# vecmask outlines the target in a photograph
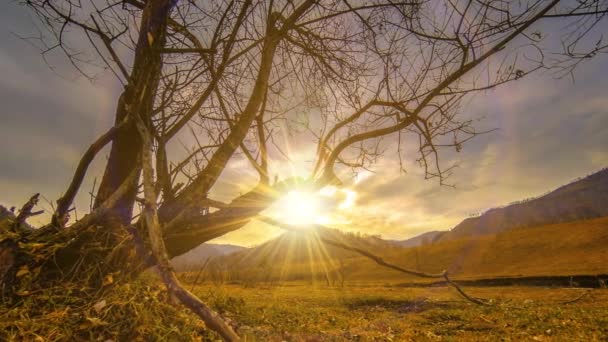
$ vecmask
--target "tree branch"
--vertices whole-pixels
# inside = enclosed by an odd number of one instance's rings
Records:
[[[473,303],[480,305],[491,305],[483,299],[473,297],[465,293],[460,286],[453,282],[448,276],[448,272],[444,271],[436,274],[420,272],[404,268],[387,262],[380,257],[372,253],[356,247],[320,236],[319,235],[319,240],[324,243],[330,245],[346,250],[354,252],[371,260],[380,266],[394,270],[406,274],[426,278],[442,278],[451,286],[456,289],[461,296]],[[267,216],[258,216],[257,219],[261,221],[289,231],[298,231],[298,227],[280,222]],[[329,229],[321,225],[312,225],[319,231],[326,230]]]
[[[109,143],[113,140],[119,130],[126,125],[126,120],[118,125],[114,126],[96,140],[87,150],[83,155],[76,169],[71,182],[68,187],[64,195],[57,200],[57,208],[52,218],[52,224],[61,227],[65,224],[65,217],[81,185],[89,166],[97,154]]]

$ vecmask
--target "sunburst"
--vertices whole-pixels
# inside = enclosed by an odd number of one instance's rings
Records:
[[[281,222],[301,227],[308,227],[315,224],[326,224],[330,223],[328,208],[324,204],[324,197],[317,193],[299,190],[293,190],[284,195],[271,209],[271,215]]]

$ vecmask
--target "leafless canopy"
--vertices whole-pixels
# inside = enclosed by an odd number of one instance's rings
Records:
[[[212,168],[222,169],[226,160],[217,156],[228,149],[249,159],[264,181],[268,179],[268,153],[274,160],[280,159],[281,146],[272,146],[278,130],[287,125],[308,129],[318,143],[316,167],[310,171],[312,176],[330,178],[338,165],[354,168],[369,167],[382,153],[381,138],[408,135],[418,139],[418,159],[429,177],[445,178],[446,170],[439,163],[439,150],[448,146],[460,150],[465,141],[478,133],[469,118],[457,112],[462,98],[472,92],[488,89],[522,77],[540,68],[559,67],[566,72],[581,60],[605,51],[606,46],[600,38],[607,3],[597,1],[313,1],[300,3],[275,1],[166,1],[168,19],[163,45],[156,50],[162,60],[152,106],[145,117],[153,131],[159,184],[164,198],[169,199],[196,187],[200,197],[209,191],[219,174],[207,175]],[[91,65],[102,66],[113,72],[127,88],[130,84],[135,66],[133,60],[141,40],[154,40],[154,35],[141,34],[138,24],[151,2],[125,1],[40,1],[26,2],[44,21],[51,34],[45,53],[60,49],[84,74],[92,71]],[[563,27],[561,40],[544,41],[543,24]],[[167,145],[178,145],[180,141],[194,141],[187,154],[167,155]],[[84,36],[90,41],[88,46],[81,43]]]

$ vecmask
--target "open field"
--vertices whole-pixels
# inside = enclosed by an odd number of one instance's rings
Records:
[[[487,307],[475,305],[462,300],[454,290],[445,287],[427,288],[401,288],[388,285],[361,284],[342,287],[315,287],[302,283],[288,283],[272,288],[246,288],[239,285],[226,285],[219,287],[212,285],[195,286],[194,292],[238,325],[238,332],[249,341],[432,341],[440,340],[515,341],[608,341],[608,289],[594,289],[574,303],[564,304],[564,302],[579,297],[585,289],[526,287],[502,287],[466,288],[471,294],[493,300],[495,305]]]
[[[608,341],[608,289],[551,288],[537,287],[464,287],[469,294],[492,300],[493,306],[478,306],[464,300],[450,287],[400,287],[396,284],[348,282],[344,287],[330,287],[301,282],[285,282],[273,287],[258,285],[249,288],[239,284],[185,285],[229,321],[245,341],[566,341]],[[77,289],[58,288],[45,290],[37,296],[22,295],[23,305],[4,311],[0,310],[0,341],[218,341],[218,336],[206,329],[201,321],[168,296],[165,287],[156,277],[150,274],[128,283],[120,283],[91,297],[84,295]],[[563,303],[581,297],[575,303]]]

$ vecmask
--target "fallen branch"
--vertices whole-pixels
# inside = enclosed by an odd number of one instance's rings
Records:
[[[425,278],[443,278],[446,282],[449,285],[456,289],[461,296],[471,302],[480,305],[492,305],[482,299],[473,297],[465,293],[460,286],[451,280],[448,276],[447,270],[440,273],[428,273],[411,270],[387,262],[380,257],[362,249],[348,245],[344,243],[329,239],[320,236],[319,239],[323,243],[354,252],[367,258],[373,261],[377,264],[384,267],[395,270],[399,272]],[[263,222],[270,224],[289,231],[298,231],[298,227],[283,223],[269,217],[259,215],[258,219]],[[314,227],[320,229],[328,229],[321,225],[315,224]]]
[[[489,302],[483,299],[479,298],[473,297],[465,293],[460,286],[453,282],[448,276],[448,275],[447,271],[444,271],[443,276],[447,283],[457,290],[461,296],[470,301],[476,304],[481,305],[487,305],[487,306],[491,305]]]
[[[575,303],[577,302],[586,296],[591,293],[592,290],[590,289],[583,292],[583,293],[573,299],[561,302],[560,304],[566,305],[569,304]]]

